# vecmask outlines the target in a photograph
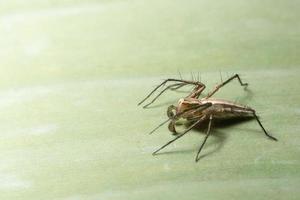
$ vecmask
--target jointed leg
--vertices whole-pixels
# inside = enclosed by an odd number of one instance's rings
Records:
[[[174,91],[186,85],[187,84],[181,83],[183,84],[178,84],[177,88],[176,86],[171,87],[170,90]]]
[[[163,122],[156,127],[151,131],[148,133],[151,134],[155,132],[155,131],[168,122],[171,121],[171,118],[169,118]]]
[[[255,113],[255,111],[253,111],[253,115],[257,121],[259,125],[262,129],[266,136],[270,138],[271,139],[276,140],[274,141],[278,141],[276,138],[268,134],[267,132],[260,121],[258,117]]]
[[[180,135],[175,138],[172,140],[168,142],[164,145],[154,152],[152,154],[154,155],[161,150],[170,144],[177,140],[183,136],[187,133],[193,128],[200,122],[204,120],[204,118],[201,118],[193,124]]]
[[[212,115],[210,115],[208,127],[206,134],[206,136],[199,149],[196,156],[195,161],[198,162],[200,158],[199,156],[202,149],[207,140],[207,139],[210,134],[212,119]]]
[[[235,75],[231,77],[224,82],[216,86],[216,87],[213,91],[208,94],[206,98],[208,98],[215,94],[220,88],[224,86],[231,81],[236,78],[237,78],[241,86],[246,86],[249,84],[247,83],[243,83],[240,78],[238,74],[235,74]]]
[[[152,102],[153,104],[155,100],[159,98],[159,96],[161,96],[165,91],[169,89],[172,90],[176,90],[186,85],[186,83],[175,83],[177,84],[173,84],[168,86],[161,91],[156,97],[152,99],[152,101],[147,104],[143,106],[145,108],[152,104]]]
[[[166,88],[155,97],[153,101],[152,101],[148,104],[144,106],[144,108],[151,104],[163,93],[167,90],[169,89],[174,90],[178,89],[186,85],[192,85],[204,87],[206,86],[200,82],[194,81],[189,81],[178,79],[168,79],[164,81],[155,88],[140,102],[137,104],[139,105],[141,104],[146,100],[157,90],[161,87],[165,85],[168,82],[178,82],[176,83],[171,85]]]
[[[205,88],[205,85],[199,85],[195,87],[191,93],[191,94],[188,95],[187,98],[199,98],[200,95]]]

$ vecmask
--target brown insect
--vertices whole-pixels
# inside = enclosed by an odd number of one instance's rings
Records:
[[[211,132],[212,121],[215,119],[223,120],[222,119],[237,117],[240,118],[246,117],[250,117],[254,118],[262,129],[265,135],[271,139],[277,141],[277,139],[269,134],[265,129],[256,114],[255,110],[250,107],[232,102],[220,99],[215,99],[211,98],[217,91],[231,81],[237,79],[241,86],[247,87],[248,84],[242,82],[238,74],[236,74],[215,87],[215,89],[207,94],[204,98],[199,99],[201,93],[202,93],[206,86],[202,83],[198,81],[190,81],[178,79],[168,79],[164,81],[153,90],[151,91],[149,95],[144,98],[138,105],[140,105],[152,95],[156,91],[161,87],[165,86],[169,82],[173,83],[165,88],[149,103],[144,106],[145,108],[154,102],[161,95],[168,90],[176,90],[184,86],[189,85],[193,85],[194,87],[191,93],[186,97],[179,100],[177,106],[172,105],[168,107],[167,113],[168,119],[162,123],[150,132],[150,134],[166,123],[169,122],[168,128],[176,137],[152,153],[154,155],[167,146],[180,138],[186,134],[192,129],[205,121],[208,121],[208,127],[206,132],[206,136],[199,149],[196,156],[195,160],[196,162],[200,159],[199,155]],[[176,127],[176,123],[183,118],[187,123],[191,125],[181,133],[177,132]]]

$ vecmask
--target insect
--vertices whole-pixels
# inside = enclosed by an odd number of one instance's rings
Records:
[[[193,89],[191,93],[184,98],[179,99],[177,106],[172,105],[168,107],[167,112],[168,119],[151,131],[150,134],[157,130],[160,127],[169,122],[168,128],[176,137],[165,144],[157,150],[153,152],[153,156],[169,145],[185,135],[192,129],[208,120],[208,125],[205,137],[196,155],[195,162],[199,161],[200,157],[200,153],[204,146],[211,132],[212,124],[213,120],[219,120],[236,117],[239,118],[247,117],[254,118],[266,136],[271,139],[277,141],[277,139],[269,134],[263,126],[258,117],[254,109],[250,107],[225,100],[212,98],[213,95],[228,83],[235,79],[239,81],[240,85],[246,88],[249,84],[243,83],[239,75],[237,73],[231,77],[217,86],[203,98],[199,98],[201,94],[206,87],[204,84],[198,81],[190,81],[179,79],[166,79],[149,93],[138,105],[142,104],[160,88],[164,86],[168,83],[171,83],[159,93],[147,104],[143,107],[145,108],[157,100],[162,94],[168,90],[176,90],[187,85],[192,85]],[[190,125],[183,132],[179,133],[176,129],[176,123],[183,119]]]

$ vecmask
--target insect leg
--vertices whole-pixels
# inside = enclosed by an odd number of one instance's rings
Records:
[[[176,90],[186,85],[186,83],[175,83],[177,84],[173,84],[168,86],[161,91],[156,97],[152,99],[152,101],[142,107],[146,108],[147,107],[156,101],[159,97],[160,96],[167,90],[169,89],[172,90]]]
[[[209,135],[210,135],[211,126],[212,122],[212,115],[210,115],[208,127],[206,134],[206,136],[199,149],[196,156],[195,161],[196,162],[198,162],[200,158],[199,155],[203,147],[207,140]]]
[[[187,129],[181,134],[172,140],[168,142],[164,145],[152,153],[154,155],[161,150],[172,143],[177,140],[183,136],[187,133],[193,128],[200,122],[204,120],[204,118],[200,118],[199,120],[194,123]]]
[[[140,105],[145,101],[157,90],[161,87],[165,85],[168,82],[177,82],[177,83],[170,85],[171,86],[166,88],[156,96],[154,100],[145,106],[144,107],[144,108],[151,104],[152,103],[163,93],[167,90],[170,89],[175,90],[183,86],[188,85],[196,85],[196,86],[200,85],[206,87],[200,82],[193,81],[189,81],[178,79],[167,79],[165,80],[151,91],[143,100],[138,103],[138,105]]]
[[[193,90],[191,93],[192,94],[190,94],[185,98],[199,98],[200,95],[205,88],[205,85],[197,85]]]
[[[174,91],[186,85],[184,84],[178,84],[177,88],[175,84],[174,86],[169,89],[173,91]]]
[[[253,115],[256,120],[257,121],[259,125],[262,129],[266,136],[270,138],[271,139],[276,140],[274,141],[278,141],[276,138],[268,134],[267,132],[260,121],[257,115],[256,116],[254,109],[253,111]]]
[[[148,133],[151,134],[155,132],[155,131],[165,124],[171,120],[171,118],[170,118],[166,120],[160,124],[151,131]]]
[[[188,113],[189,112],[194,112],[196,111],[203,110],[211,106],[212,105],[209,101],[209,103],[201,104],[203,105],[198,105],[195,107],[190,108],[184,111],[178,113],[173,116],[168,114],[168,116],[169,118],[160,124],[152,130],[149,134],[151,134],[157,130],[159,128],[168,122],[171,121],[171,124],[169,124],[169,130],[174,133],[176,134],[180,134],[177,132],[176,133],[175,124],[175,120],[179,118],[184,114]],[[175,106],[170,106],[169,109],[175,108]]]
[[[208,94],[206,98],[208,98],[215,94],[220,88],[224,86],[228,83],[234,79],[236,79],[237,78],[241,86],[246,86],[249,84],[247,83],[243,83],[241,80],[241,79],[238,74],[236,74],[234,75],[228,79],[224,82],[216,86],[214,90]]]

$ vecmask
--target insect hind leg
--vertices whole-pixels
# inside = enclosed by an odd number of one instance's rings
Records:
[[[235,74],[224,82],[223,82],[215,87],[215,89],[208,94],[206,98],[208,98],[212,96],[221,88],[230,82],[235,79],[239,79],[238,80],[241,86],[243,86],[247,87],[248,85],[248,83],[243,83],[239,75],[237,74]]]
[[[278,141],[278,139],[274,137],[269,134],[268,133],[265,129],[260,121],[258,116],[256,114],[254,110],[253,111],[253,115],[256,120],[257,121],[259,125],[262,129],[266,136],[275,141]]]

